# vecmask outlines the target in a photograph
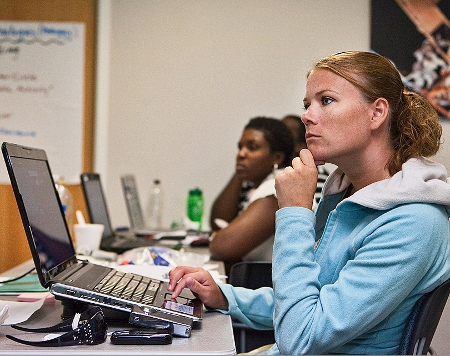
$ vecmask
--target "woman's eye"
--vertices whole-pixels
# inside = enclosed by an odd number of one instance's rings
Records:
[[[323,97],[322,99],[322,103],[323,105],[327,105],[331,103],[333,100],[332,98],[328,97]]]
[[[310,104],[309,103],[307,104],[305,103],[303,107],[303,108],[305,111],[309,108]]]

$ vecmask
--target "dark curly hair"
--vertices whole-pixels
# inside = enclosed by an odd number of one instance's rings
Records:
[[[278,119],[266,117],[255,117],[250,120],[244,129],[253,129],[261,131],[264,133],[264,138],[269,144],[271,152],[283,152],[285,157],[280,168],[281,168],[291,165],[291,155],[294,148],[294,139],[292,133],[284,123]]]

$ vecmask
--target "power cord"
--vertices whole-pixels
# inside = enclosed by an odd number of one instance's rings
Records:
[[[35,270],[35,267],[32,268],[32,269],[21,275],[17,277],[12,278],[4,281],[0,281],[0,284],[10,283],[18,280],[24,277],[29,274]]]

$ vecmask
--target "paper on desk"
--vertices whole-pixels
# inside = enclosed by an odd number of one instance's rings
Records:
[[[8,313],[9,308],[8,305],[5,305],[1,311],[0,314],[0,324],[4,324],[2,323],[7,319],[9,314]]]
[[[47,295],[41,299],[35,302],[20,302],[8,301],[0,300],[0,309],[3,311],[6,306],[8,306],[7,311],[8,317],[3,321],[2,325],[8,325],[20,323],[26,321],[33,313],[41,308],[47,296]]]

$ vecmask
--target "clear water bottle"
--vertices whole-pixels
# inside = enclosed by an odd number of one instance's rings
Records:
[[[189,219],[191,221],[198,224],[198,230],[201,230],[202,226],[203,213],[204,205],[204,200],[202,192],[198,187],[189,191],[187,202],[187,216]]]
[[[156,230],[161,229],[162,225],[162,217],[163,199],[162,194],[161,183],[159,179],[154,179],[153,186],[149,198],[147,210],[147,222],[149,227]]]
[[[64,177],[60,176],[54,176],[54,182],[60,198],[62,207],[64,212],[67,224],[71,233],[73,228],[73,197],[68,189],[65,185]]]

